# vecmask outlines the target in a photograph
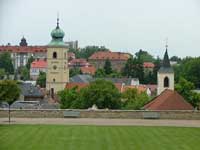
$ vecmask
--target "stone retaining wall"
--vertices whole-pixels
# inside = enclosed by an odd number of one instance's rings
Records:
[[[63,114],[64,111],[79,111],[80,113],[80,118],[117,118],[142,119],[143,117],[143,113],[149,111],[144,111],[124,110],[99,110],[95,111],[87,110],[63,110],[59,109],[43,110],[20,110],[12,109],[11,112],[11,117],[22,118],[62,118],[64,117]],[[150,111],[159,113],[160,117],[160,119],[181,119],[200,120],[200,111]],[[8,117],[8,110],[4,110],[0,109],[0,118]]]

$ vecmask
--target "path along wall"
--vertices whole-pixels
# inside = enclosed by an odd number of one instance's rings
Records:
[[[159,114],[161,120],[162,119],[180,119],[200,120],[200,111],[134,111],[130,110],[131,111],[121,110],[99,110],[95,111],[87,110],[63,110],[59,109],[43,110],[20,110],[12,109],[11,112],[11,117],[22,118],[64,118],[64,115],[63,115],[65,111],[76,111],[80,112],[80,114],[79,118],[116,118],[143,119],[144,115],[145,112],[151,112]],[[3,118],[8,117],[8,110],[4,110],[0,109],[0,118]]]

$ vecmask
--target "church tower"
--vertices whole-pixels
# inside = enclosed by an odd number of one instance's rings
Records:
[[[168,45],[166,45],[166,50],[165,52],[163,61],[161,67],[158,71],[157,76],[157,86],[158,84],[157,91],[157,95],[160,95],[165,89],[169,89],[174,90],[174,73],[173,69],[170,64],[168,53],[168,49],[167,51]]]
[[[54,93],[56,93],[59,91],[64,89],[67,82],[68,84],[69,80],[69,73],[67,55],[67,46],[64,42],[63,40],[65,33],[60,29],[59,24],[59,18],[57,18],[57,25],[56,27],[51,33],[52,40],[51,41],[47,46],[47,73],[46,84],[46,88],[50,93],[51,96],[54,97]]]

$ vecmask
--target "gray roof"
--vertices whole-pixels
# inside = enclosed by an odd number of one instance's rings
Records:
[[[172,67],[162,67],[157,71],[160,73],[174,73],[174,71]]]
[[[76,75],[70,78],[70,82],[83,83],[88,83],[92,81],[94,81],[93,77],[89,75]]]
[[[114,83],[122,83],[120,84],[124,83],[126,85],[131,85],[131,81],[134,80],[138,81],[140,79],[136,78],[94,78],[90,75],[76,75],[70,78],[70,82],[83,83],[89,83],[98,79],[102,79],[113,82]]]
[[[21,84],[20,85],[21,93],[23,96],[30,97],[43,97],[44,95],[43,94],[38,87],[34,86],[30,83],[23,83]]]
[[[136,78],[104,78],[105,80],[110,81],[114,83],[122,83],[120,84],[124,83],[126,85],[131,85],[131,81],[134,80],[138,81],[140,79]]]
[[[167,50],[167,46],[166,44],[166,49],[162,63],[161,68],[157,71],[160,73],[174,73],[173,69],[170,64],[169,58]]]

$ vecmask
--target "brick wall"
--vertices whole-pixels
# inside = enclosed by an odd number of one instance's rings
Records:
[[[82,110],[73,110],[75,111],[79,111],[80,113],[80,118],[121,118],[138,119],[142,119],[143,117],[143,113],[147,111],[135,111],[111,110],[100,110],[96,111]],[[26,118],[63,118],[63,112],[66,111],[71,111],[69,110],[54,109],[50,110],[13,110],[15,109],[11,110],[11,117]],[[153,111],[151,112],[156,112],[160,114],[160,118],[163,119],[187,119],[200,120],[200,111]],[[0,118],[8,117],[8,110],[1,110],[0,108]]]

